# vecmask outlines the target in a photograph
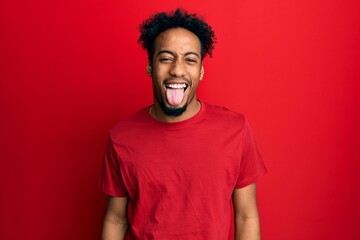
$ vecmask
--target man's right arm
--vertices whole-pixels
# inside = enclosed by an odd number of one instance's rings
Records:
[[[105,216],[102,235],[102,240],[121,240],[125,239],[125,236],[128,228],[127,209],[127,205],[128,197],[109,197],[108,208]]]

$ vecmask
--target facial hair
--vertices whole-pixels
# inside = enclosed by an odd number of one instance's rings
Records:
[[[153,88],[154,94],[156,98],[158,103],[165,115],[170,116],[177,117],[181,115],[187,110],[188,102],[186,102],[183,106],[179,107],[167,107],[162,96],[160,95],[162,94],[156,94],[156,92],[154,84],[153,83]],[[191,81],[187,81],[189,86],[190,88],[192,84],[192,82]],[[164,80],[167,81],[171,79],[171,78]]]
[[[188,103],[187,105],[187,103],[183,106],[182,107],[174,108],[167,107],[162,99],[158,99],[159,104],[164,113],[168,116],[172,116],[176,117],[181,115],[182,113],[186,111]]]

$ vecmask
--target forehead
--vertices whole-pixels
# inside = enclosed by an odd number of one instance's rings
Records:
[[[201,45],[200,47],[200,41],[196,35],[190,31],[186,29],[182,28],[171,28],[159,34],[155,40],[155,52],[157,52],[161,50],[168,50],[181,53],[185,53],[189,51],[195,52],[200,54]]]

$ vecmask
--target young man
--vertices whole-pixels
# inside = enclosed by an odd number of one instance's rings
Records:
[[[172,14],[160,13],[144,21],[140,27],[141,34],[139,42],[148,52],[149,61],[147,71],[152,80],[154,99],[154,104],[141,110],[129,118],[120,122],[111,130],[100,183],[101,190],[110,196],[108,208],[104,221],[103,240],[133,239],[140,240],[151,239],[184,240],[188,239],[221,240],[229,239],[231,221],[235,222],[235,231],[236,239],[256,240],[260,239],[260,227],[257,207],[255,182],[266,170],[249,126],[243,115],[224,108],[207,104],[196,98],[196,89],[204,74],[203,60],[206,55],[211,55],[214,43],[214,32],[208,24],[193,14],[188,14],[185,10],[178,9]]]

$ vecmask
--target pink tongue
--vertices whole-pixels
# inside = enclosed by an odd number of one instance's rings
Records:
[[[180,104],[181,103],[184,96],[184,89],[180,88],[181,89],[177,89],[167,88],[166,92],[167,100],[169,104],[175,106]]]

